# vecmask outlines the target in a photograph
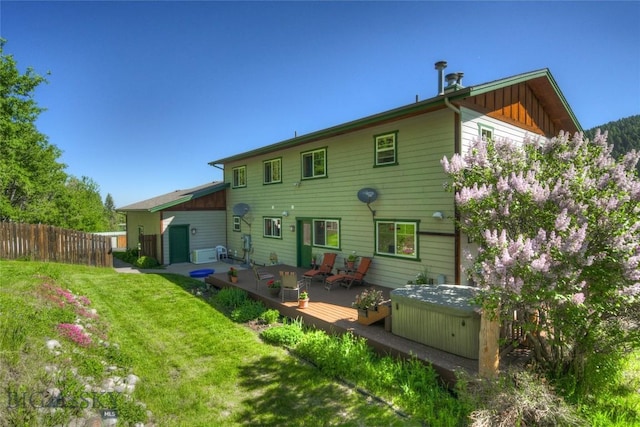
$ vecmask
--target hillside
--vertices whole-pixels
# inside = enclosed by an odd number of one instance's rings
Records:
[[[592,140],[595,135],[597,129],[608,132],[608,140],[609,144],[613,144],[614,148],[612,154],[616,159],[633,149],[640,151],[640,115],[636,115],[614,121],[601,125],[585,131],[585,136]],[[640,161],[636,167],[640,175]]]

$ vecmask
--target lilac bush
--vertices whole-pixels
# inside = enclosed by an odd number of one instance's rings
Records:
[[[640,303],[640,184],[635,167],[640,156],[635,150],[617,161],[611,157],[612,147],[607,144],[606,133],[598,133],[592,142],[577,134],[572,138],[565,132],[550,140],[525,138],[522,144],[507,140],[475,141],[466,154],[443,159],[442,164],[451,181],[446,186],[454,192],[459,216],[458,227],[479,245],[477,254],[469,255],[473,266],[466,272],[483,290],[482,303],[489,311],[501,307],[524,307],[530,315],[526,328],[537,362],[550,373],[558,377],[568,374],[581,381],[591,368],[605,360],[617,360],[626,350],[640,346],[638,307]]]

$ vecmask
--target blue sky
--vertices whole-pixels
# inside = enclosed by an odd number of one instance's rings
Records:
[[[109,192],[119,207],[178,189],[183,189],[222,179],[221,171],[208,165],[210,161],[339,124],[390,109],[437,95],[437,74],[433,66],[439,59],[448,61],[447,72],[464,71],[463,85],[473,85],[548,67],[584,129],[640,113],[640,2],[240,2],[14,1],[0,0],[0,35],[7,40],[4,53],[13,55],[22,71],[29,65],[42,74],[50,70],[49,83],[36,89],[36,102],[47,109],[36,124],[63,153],[61,159],[70,175],[91,177],[99,186],[103,199]]]

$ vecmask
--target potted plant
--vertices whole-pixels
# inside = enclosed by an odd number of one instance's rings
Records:
[[[319,258],[318,254],[314,253],[311,258],[311,268],[313,269],[317,269],[318,267],[318,258]]]
[[[276,297],[279,295],[281,287],[281,281],[277,280],[270,280],[267,282],[267,286],[271,295]]]
[[[346,262],[346,266],[348,270],[354,270],[355,263],[358,257],[357,256],[354,251],[353,253],[348,256]]]
[[[427,284],[433,284],[433,279],[429,277],[430,273],[430,271],[429,267],[424,267],[423,271],[417,274],[415,278],[415,282],[413,281],[408,281],[408,284],[414,284],[418,285]]]
[[[385,301],[381,290],[377,290],[373,288],[370,288],[365,290],[356,296],[355,300],[351,305],[358,310],[358,322],[367,325],[371,324],[386,317],[390,314],[389,306],[384,304]]]
[[[236,268],[232,267],[231,266],[227,273],[229,281],[233,283],[237,283],[238,279],[238,272]]]
[[[304,291],[301,291],[299,295],[299,305],[298,307],[302,309],[308,307],[309,297],[308,292]]]

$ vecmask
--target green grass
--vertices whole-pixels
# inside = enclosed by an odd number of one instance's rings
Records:
[[[115,359],[129,363],[130,370],[141,379],[133,395],[137,401],[144,403],[158,425],[184,426],[245,425],[406,425],[407,421],[385,406],[373,403],[362,395],[326,378],[316,369],[288,355],[284,350],[262,343],[253,331],[232,321],[189,291],[202,283],[184,276],[157,274],[117,274],[113,270],[48,263],[0,261],[0,319],[6,318],[7,311],[18,312],[26,320],[35,318],[33,313],[47,311],[38,303],[35,292],[45,276],[62,288],[87,297],[107,326],[108,341],[120,345],[120,352]],[[55,316],[44,315],[36,322],[13,322],[14,328],[0,337],[0,360],[14,369],[0,369],[0,382],[35,387],[52,357],[44,348],[45,339],[55,335]],[[95,362],[89,361],[83,369],[96,371]],[[0,413],[10,409],[0,400]],[[83,358],[90,359],[89,352]]]
[[[148,420],[160,426],[311,425],[417,425],[421,419],[428,425],[462,425],[471,407],[457,401],[434,385],[433,372],[416,365],[416,361],[399,362],[390,358],[375,358],[363,340],[348,336],[337,337],[311,330],[301,335],[302,327],[298,322],[273,328],[269,342],[285,344],[297,355],[312,361],[313,366],[291,356],[280,347],[264,344],[253,331],[239,323],[243,318],[266,313],[243,294],[222,291],[215,302],[234,309],[220,310],[194,294],[203,282],[186,277],[167,274],[119,274],[110,269],[32,262],[0,261],[0,384],[0,425],[62,425],[80,411],[69,408],[46,415],[20,407],[10,408],[14,393],[40,392],[53,383],[81,395],[83,386],[79,378],[93,377],[98,385],[106,377],[105,366],[118,366],[117,375],[124,376],[133,373],[141,378],[130,401],[119,396],[116,405],[122,426],[144,418],[146,408],[152,414]],[[587,399],[576,407],[588,425],[614,427],[640,425],[640,350],[630,355],[622,379],[600,395]],[[88,297],[100,317],[90,322],[110,342],[108,347],[95,342],[87,347],[74,346],[58,334],[56,326],[61,323],[74,323],[77,313],[43,300],[43,283],[71,290],[74,295]],[[44,347],[49,338],[59,339],[67,352],[55,356]],[[398,411],[415,415],[413,419],[404,418],[374,397],[379,396],[398,406]],[[337,377],[365,389],[373,396],[331,379]],[[66,374],[47,372],[53,365]],[[493,393],[517,393],[508,388]],[[273,322],[278,316],[274,311],[269,316]],[[512,408],[518,407],[523,399],[517,399]]]

